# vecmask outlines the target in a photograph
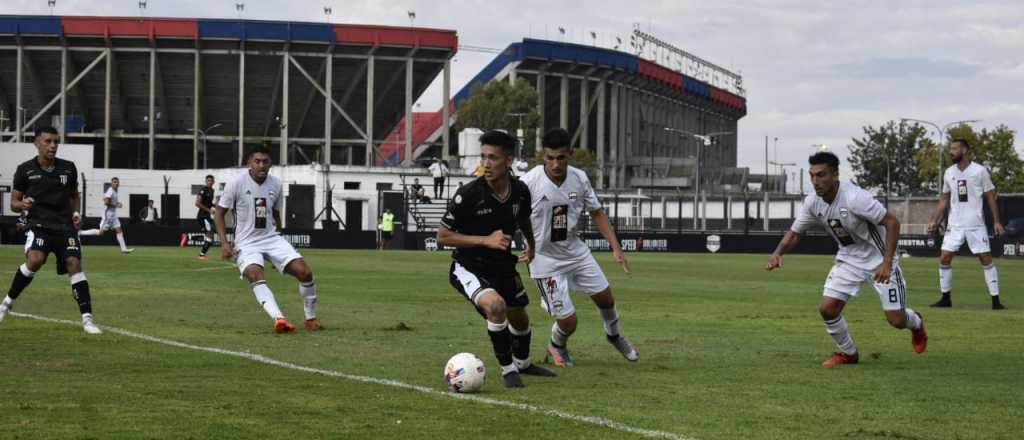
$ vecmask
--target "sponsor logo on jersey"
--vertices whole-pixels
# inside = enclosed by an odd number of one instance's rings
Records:
[[[706,247],[710,252],[715,253],[721,248],[721,237],[718,235],[708,235],[706,241]]]
[[[829,219],[829,226],[837,240],[839,241],[842,246],[846,246],[853,245],[854,241],[839,219]]]
[[[489,208],[484,208],[476,211],[475,210],[475,214],[479,216],[480,215],[486,215],[491,213],[493,209]]]

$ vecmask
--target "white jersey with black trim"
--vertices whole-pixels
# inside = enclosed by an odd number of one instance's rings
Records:
[[[104,199],[110,199],[110,204],[105,204],[105,208],[104,215],[105,218],[115,218],[118,216],[116,215],[118,200],[118,193],[111,185],[106,191],[103,196]]]
[[[218,204],[221,209],[233,209],[235,213],[235,233],[234,242],[236,246],[244,246],[251,243],[257,242],[269,237],[278,236],[277,227],[273,214],[274,210],[279,210],[282,196],[282,184],[279,178],[269,175],[262,184],[255,182],[247,170],[229,180],[221,194]]]
[[[884,258],[886,228],[881,223],[886,213],[886,208],[867,191],[850,182],[841,182],[835,198],[830,205],[816,194],[808,194],[791,228],[792,232],[803,233],[816,224],[822,226],[837,243],[839,247],[835,260],[866,270],[873,270],[880,266]]]
[[[531,277],[537,278],[548,277],[569,270],[587,258],[591,252],[587,246],[578,236],[578,223],[584,211],[591,212],[602,207],[585,172],[569,165],[566,174],[566,178],[561,185],[556,185],[546,174],[543,166],[536,166],[520,178],[530,189],[532,204],[531,220],[536,246],[535,258],[529,265]]]
[[[986,228],[983,211],[983,204],[982,200],[984,193],[995,189],[988,171],[985,167],[977,163],[971,162],[963,171],[955,164],[945,170],[942,192],[950,194],[950,210],[948,220],[949,229],[977,229]]]

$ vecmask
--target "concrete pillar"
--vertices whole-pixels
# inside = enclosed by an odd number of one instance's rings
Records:
[[[16,57],[16,91],[15,116],[15,121],[16,133],[15,140],[19,143],[23,141],[23,132],[24,128],[22,125],[23,114],[25,111],[23,108],[23,64],[24,50],[22,44],[17,42]]]
[[[67,105],[67,97],[68,93],[67,86],[68,60],[68,53],[67,48],[65,45],[61,50],[61,89],[62,91],[60,101],[60,123],[59,127],[60,143],[66,143]]]
[[[105,49],[106,53],[106,61],[104,93],[104,162],[103,167],[109,169],[111,148],[111,100],[113,61],[113,52],[109,47]]]
[[[155,110],[156,66],[156,53],[155,48],[150,48],[149,78],[149,96],[148,123],[149,164],[148,168],[152,170],[155,165],[155,134],[156,114]]]
[[[618,188],[618,179],[615,171],[618,165],[619,158],[618,151],[620,142],[619,135],[619,118],[620,112],[618,107],[619,103],[620,86],[616,83],[612,83],[610,87],[610,116],[609,121],[610,125],[609,136],[610,141],[609,146],[610,164],[609,187],[614,188]]]
[[[289,141],[289,110],[290,81],[289,78],[290,66],[289,53],[285,52],[282,56],[282,110],[280,122],[280,156],[281,165],[288,165],[288,160],[287,148]]]
[[[583,149],[589,149],[588,135],[589,129],[589,96],[590,82],[588,77],[585,76],[580,82],[580,114],[579,129],[580,127],[579,147]]]
[[[331,123],[333,115],[333,110],[331,101],[333,98],[333,65],[334,57],[332,51],[325,59],[325,91],[328,93],[324,100],[324,147],[322,165],[329,166],[332,162],[332,158],[333,142],[332,138],[333,132]],[[351,156],[351,148],[348,148],[349,156]],[[347,163],[351,165],[351,157]]]
[[[450,118],[451,96],[451,59],[445,61],[443,69],[443,82],[442,93],[443,97],[442,124],[443,129],[442,134],[442,159],[446,161],[450,158],[450,142],[451,122]]]
[[[568,110],[569,100],[569,79],[567,75],[563,74],[561,78],[560,89],[560,101],[559,103],[560,107],[559,120],[560,128],[568,130],[569,120]]]
[[[374,154],[374,126],[373,122],[374,112],[375,57],[372,54],[368,59],[366,79],[367,80],[366,101],[366,141],[365,162],[366,166],[371,166],[375,163],[373,162]]]
[[[405,152],[403,166],[411,166],[413,158],[412,156],[413,152],[413,125],[412,121],[413,117],[413,59],[410,57],[406,59],[405,94],[405,125],[404,129],[405,145]]]
[[[607,82],[603,79],[599,82],[597,92],[598,99],[597,104],[596,145],[598,169],[597,176],[597,189],[604,189],[604,182],[606,162],[605,156],[606,144],[606,120],[605,115]]]
[[[200,112],[201,106],[200,102],[201,94],[201,81],[200,60],[201,56],[199,50],[195,50],[194,61],[193,101],[192,99],[193,115],[192,125],[193,131],[193,169],[198,169],[199,165],[198,159],[200,147],[200,134],[198,130],[201,128],[201,116]]]
[[[239,58],[239,104],[238,137],[237,150],[238,164],[243,165],[245,160],[244,155],[244,145],[245,105],[245,100],[246,56],[244,51],[240,51]],[[287,71],[289,67],[285,58],[283,68]]]
[[[543,134],[546,130],[545,123],[546,112],[545,108],[546,106],[545,91],[546,89],[545,72],[542,70],[537,73],[536,86],[538,97],[538,123],[536,133],[536,148],[541,148]]]

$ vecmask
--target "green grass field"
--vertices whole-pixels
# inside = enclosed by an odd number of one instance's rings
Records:
[[[630,254],[634,275],[626,277],[605,254],[597,255],[612,283],[622,316],[622,328],[642,352],[640,362],[629,364],[605,342],[598,313],[585,297],[576,296],[581,324],[571,343],[577,366],[547,380],[527,376],[525,390],[503,389],[483,323],[468,303],[448,285],[448,253],[347,251],[304,251],[318,278],[321,318],[330,328],[322,333],[278,335],[235,269],[220,261],[196,261],[193,248],[144,248],[124,257],[113,247],[89,247],[85,259],[98,324],[198,346],[252,353],[300,366],[397,381],[439,391],[432,393],[284,368],[234,356],[167,345],[109,331],[100,337],[83,334],[82,327],[13,316],[0,324],[0,438],[46,439],[421,438],[599,439],[640,438],[640,434],[555,416],[543,410],[612,420],[624,426],[699,439],[1020,439],[1024,434],[1024,261],[998,261],[1007,311],[991,312],[978,261],[961,257],[955,263],[954,309],[936,310],[925,306],[937,296],[937,263],[930,257],[904,260],[909,303],[924,314],[930,336],[928,351],[920,356],[912,352],[909,332],[892,330],[884,320],[876,293],[865,289],[845,312],[862,354],[860,365],[829,369],[818,365],[835,349],[817,313],[821,285],[832,261],[828,256],[788,256],[782,272],[764,273],[765,255]],[[442,368],[448,357],[465,350],[484,358],[490,377],[480,397],[535,406],[534,411],[457,398],[443,392]],[[67,278],[54,276],[52,260],[19,299],[15,312],[78,321]],[[273,273],[268,276],[282,308],[297,324],[303,315],[295,281]],[[535,287],[531,292],[535,360],[542,360],[551,320],[538,306]],[[18,246],[0,247],[0,283],[5,290],[22,256]]]

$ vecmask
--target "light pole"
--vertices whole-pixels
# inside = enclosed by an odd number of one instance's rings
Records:
[[[919,119],[909,118],[900,118],[901,123],[909,121],[930,125],[936,129],[936,133],[938,137],[938,142],[936,145],[937,150],[938,176],[937,175],[938,190],[937,190],[941,197],[942,192],[944,168],[942,150],[941,145],[949,127],[962,124],[980,122],[980,120],[962,120],[949,123],[941,128],[934,122]]]
[[[218,122],[206,128],[205,130],[201,129],[188,129],[188,131],[194,131],[199,133],[202,138],[203,144],[203,168],[206,170],[208,161],[207,160],[208,156],[207,139],[207,133],[213,129],[217,128],[223,125],[223,123]]]
[[[793,166],[793,167],[797,166],[797,164],[792,162],[786,163],[781,163],[773,161],[772,161],[768,164],[779,167],[779,174],[785,176],[785,167]],[[786,192],[784,187],[784,192]]]
[[[704,146],[710,146],[714,137],[724,136],[732,134],[732,132],[715,132],[702,135],[689,132],[684,130],[668,127],[664,127],[664,131],[675,133],[683,137],[692,137],[700,141],[698,144],[697,161],[695,175],[694,200],[695,198],[694,211],[696,213],[697,201],[702,189],[702,180],[701,176],[702,160],[702,150]],[[696,227],[696,215],[694,215],[694,222]]]

